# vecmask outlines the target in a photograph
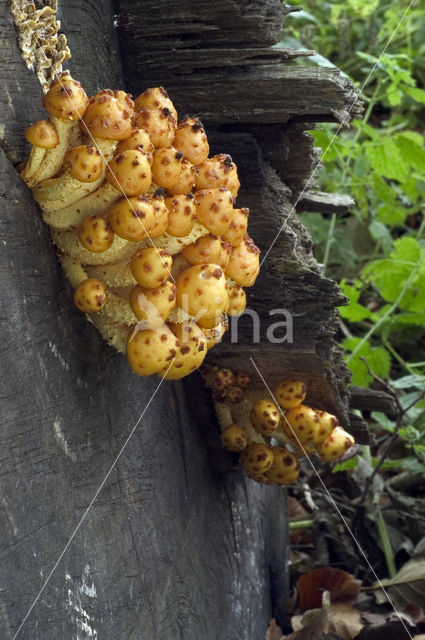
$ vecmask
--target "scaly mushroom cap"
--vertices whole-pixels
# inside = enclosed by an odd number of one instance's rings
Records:
[[[154,109],[142,108],[137,115],[136,122],[137,127],[145,129],[148,133],[150,139],[156,148],[164,147],[173,144],[174,135],[176,128],[176,121],[169,110],[166,108],[160,110]]]
[[[128,361],[133,371],[140,376],[147,376],[158,373],[163,369],[169,367],[176,355],[179,344],[175,336],[165,324],[161,328],[153,330],[148,329],[140,330],[130,328],[127,340],[127,345],[126,349]]]
[[[124,239],[137,242],[142,240],[148,236],[156,224],[154,208],[148,199],[142,196],[137,197],[123,198],[112,204],[108,211],[108,220],[113,232]]]
[[[130,263],[131,270],[137,282],[146,288],[156,288],[167,280],[170,276],[172,264],[172,257],[166,250],[154,247],[148,247],[137,251],[132,257]]]
[[[176,110],[164,87],[156,87],[154,88],[148,88],[135,99],[135,110],[138,112],[144,108],[153,109],[168,109],[177,123],[178,118]]]
[[[169,146],[155,150],[153,154],[152,171],[152,176],[154,183],[163,188],[171,189],[177,182],[180,177],[182,156],[173,146],[169,145]]]
[[[177,304],[191,316],[196,316],[197,322],[201,327],[212,328],[218,325],[221,319],[221,314],[225,313],[228,303],[227,284],[223,271],[218,265],[212,264],[194,265],[182,273],[177,279]]]
[[[70,148],[66,153],[64,159],[64,167],[73,177],[82,182],[89,183],[93,182],[101,177],[103,169],[103,159],[98,149],[93,145],[80,145]]]
[[[247,445],[241,456],[241,462],[248,473],[257,474],[261,474],[266,472],[270,468],[273,463],[274,457],[272,448],[262,443],[255,442]]]
[[[120,141],[117,146],[115,151],[116,155],[131,149],[136,149],[144,152],[146,155],[150,164],[153,162],[153,158],[154,146],[150,140],[148,133],[143,129],[134,128],[128,137]]]
[[[155,196],[151,199],[151,203],[154,209],[155,213],[155,227],[151,230],[150,235],[151,238],[155,238],[159,237],[164,234],[167,230],[168,222],[168,209],[165,203],[164,197],[159,193],[163,190],[159,190],[153,195]]]
[[[119,91],[103,90],[91,98],[86,112],[82,121],[82,128],[92,136],[103,139],[122,140],[126,138],[131,134],[132,128],[132,117],[134,110],[134,105],[129,94]]]
[[[211,188],[227,187],[227,183],[233,164],[230,155],[224,154],[220,154],[210,158],[208,158],[196,167],[196,189],[201,190]]]
[[[37,121],[27,128],[25,135],[28,142],[37,147],[48,149],[55,148],[59,143],[59,137],[55,127],[50,120],[40,120]]]
[[[192,193],[195,189],[195,166],[186,159],[184,157],[181,162],[181,171],[177,183],[173,186],[172,191],[174,195],[181,194],[187,194]]]
[[[97,215],[92,215],[84,219],[80,225],[79,230],[79,239],[82,245],[91,252],[98,253],[104,252],[113,244],[114,234],[108,221],[104,217]]]
[[[296,442],[298,441],[302,444],[312,443],[316,432],[319,426],[319,419],[316,412],[311,408],[301,404],[291,409],[287,410],[283,419],[282,422],[283,429],[288,438]]]
[[[144,321],[147,328],[154,329],[160,327],[167,319],[176,304],[176,285],[169,281],[167,281],[158,287],[151,289],[143,288],[141,285],[137,285],[130,291],[129,298],[132,309],[138,320]]]
[[[186,118],[178,124],[176,131],[173,145],[184,154],[182,155],[193,164],[198,165],[208,158],[209,150],[209,146],[205,130],[201,122],[198,118]]]
[[[236,283],[233,283],[228,286],[229,304],[227,311],[227,315],[234,317],[241,315],[245,311],[247,303],[246,294],[244,290],[240,284]]]
[[[197,191],[194,195],[198,221],[208,229],[213,234],[220,236],[224,236],[227,232],[230,226],[233,215],[233,197],[227,188],[219,188],[215,189],[208,189]]]
[[[103,282],[94,278],[90,278],[81,282],[77,287],[74,293],[74,302],[78,309],[83,312],[88,314],[100,311],[105,305],[107,301],[106,288]]]
[[[107,179],[117,190],[121,191],[128,196],[134,196],[145,193],[151,185],[152,180],[150,164],[145,153],[139,150],[127,150],[117,155],[109,162],[106,174]]]
[[[218,264],[222,269],[226,268],[229,261],[231,249],[230,245],[217,236],[210,234],[197,239],[196,242],[183,248],[182,253],[186,260],[192,265],[206,263]]]
[[[237,168],[234,164],[233,167],[230,171],[226,185],[235,200],[236,200],[239,190],[240,186],[240,182],[238,177]]]
[[[200,328],[194,321],[189,321],[178,324],[169,324],[171,330],[175,335],[180,345],[178,348],[176,356],[171,367],[167,370],[161,372],[158,374],[166,379],[178,380],[188,375],[200,367],[207,353],[207,341]]]
[[[223,430],[221,434],[221,442],[223,447],[228,450],[236,452],[240,452],[244,450],[248,444],[248,437],[245,427],[233,424]]]
[[[354,438],[341,427],[336,426],[326,440],[321,444],[317,445],[317,451],[322,461],[327,462],[331,462],[340,458],[353,446],[355,442]]]
[[[277,384],[275,388],[275,396],[278,403],[283,409],[290,409],[299,405],[304,401],[307,390],[306,384],[302,381],[289,379],[281,379]]]
[[[259,257],[260,251],[249,236],[247,235],[244,241],[239,245],[233,248],[228,265],[225,271],[226,275],[238,283],[245,287],[249,287],[254,284],[259,272]]]
[[[209,328],[201,327],[202,331],[205,336],[207,340],[207,348],[208,350],[220,342],[225,332],[227,331],[228,327],[227,321],[223,321],[215,327]]]
[[[231,402],[229,403],[235,404],[239,403],[243,400],[244,392],[243,394],[243,389],[235,385],[229,389],[229,390],[226,395],[226,401]]]
[[[232,371],[227,368],[221,368],[216,371],[213,377],[212,386],[213,390],[228,391],[233,384],[234,380],[234,376]]]
[[[231,244],[232,247],[236,247],[244,240],[246,236],[248,223],[249,209],[247,208],[242,208],[240,209],[233,209],[233,213],[232,218],[229,229],[224,235],[224,239]]]
[[[284,486],[293,483],[298,479],[300,471],[298,462],[296,457],[283,446],[273,447],[273,452],[274,460],[272,466],[265,472],[270,481],[279,485]]]
[[[278,428],[280,421],[280,413],[278,407],[272,402],[266,400],[262,400],[255,403],[252,407],[250,414],[250,419],[252,424],[257,431],[262,434],[268,436],[272,435],[274,431]]]
[[[317,430],[314,435],[314,442],[316,446],[323,443],[328,437],[331,433],[338,425],[338,419],[333,415],[327,412],[320,410],[315,410],[319,420],[319,426]]]
[[[71,121],[80,120],[84,115],[89,104],[89,100],[80,83],[76,81],[67,73],[62,73],[52,84],[49,90],[45,95],[43,99],[43,106],[50,114],[62,119]]]
[[[168,221],[167,232],[174,237],[183,237],[187,235],[191,232],[196,218],[196,207],[192,196],[181,194],[169,198],[165,198],[165,203],[168,210]]]
[[[245,388],[249,385],[251,380],[249,375],[245,372],[237,372],[235,375],[235,384],[241,388]]]

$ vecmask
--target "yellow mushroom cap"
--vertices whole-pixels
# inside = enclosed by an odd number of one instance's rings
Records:
[[[168,146],[157,149],[153,152],[152,172],[152,176],[154,183],[163,188],[171,189],[177,182],[180,177],[182,156],[172,145],[168,145]]]
[[[214,188],[197,191],[194,195],[198,221],[208,229],[211,233],[222,237],[228,230],[231,223],[233,212],[233,198],[227,188]]]
[[[265,473],[270,468],[273,463],[274,457],[272,448],[264,444],[255,442],[247,445],[241,456],[241,462],[248,473],[257,474]]]
[[[159,189],[154,195],[151,200],[151,203],[154,209],[155,215],[155,225],[150,234],[151,238],[155,238],[159,237],[164,234],[167,230],[168,222],[168,217],[169,213],[164,198],[160,193],[163,189]]]
[[[89,183],[93,182],[100,178],[103,170],[103,160],[99,150],[93,145],[80,145],[70,148],[66,153],[64,159],[64,167],[73,177],[82,182]]]
[[[129,196],[134,196],[145,193],[151,184],[152,180],[150,164],[145,153],[137,149],[135,150],[128,150],[121,153],[116,156],[109,162],[106,174],[107,180],[118,190]]]
[[[191,194],[180,194],[165,199],[165,204],[168,210],[168,218],[167,233],[175,237],[184,237],[190,233],[194,224],[196,216],[196,208]]]
[[[216,235],[209,234],[198,238],[195,243],[188,245],[182,249],[182,253],[186,260],[192,265],[196,264],[209,263],[217,264],[224,269],[226,268],[230,258],[231,246]]]
[[[26,138],[28,142],[37,147],[48,149],[55,148],[59,143],[59,137],[55,127],[50,120],[39,120],[26,129]]]
[[[232,195],[234,199],[236,199],[239,191],[240,186],[240,182],[238,177],[237,168],[235,164],[229,174],[226,186]]]
[[[236,283],[233,283],[228,286],[229,304],[227,311],[227,314],[232,317],[241,315],[244,311],[247,303],[246,296],[245,292],[240,284]]]
[[[338,419],[333,415],[327,412],[320,410],[315,410],[319,420],[319,425],[317,430],[314,435],[314,443],[318,445],[324,442],[331,433],[338,425]]]
[[[155,225],[155,213],[152,205],[147,198],[140,196],[135,197],[122,198],[110,206],[108,210],[108,220],[113,232],[124,239],[137,242],[142,240],[148,236]]]
[[[194,265],[179,275],[176,282],[177,286],[177,303],[182,308],[191,316],[195,316],[198,323],[201,327],[212,328],[220,323],[221,316],[225,311],[228,305],[227,283],[223,271],[218,265],[212,264],[204,264],[200,265]]]
[[[289,409],[301,404],[305,398],[307,390],[306,384],[302,381],[290,379],[281,379],[277,384],[275,388],[275,397],[280,406],[285,409]]]
[[[261,400],[253,404],[250,415],[251,423],[258,432],[268,436],[273,434],[274,431],[278,428],[280,421],[280,413],[278,407],[272,402],[265,400]]]
[[[254,284],[259,272],[259,257],[260,251],[249,236],[247,235],[244,241],[238,246],[233,248],[228,265],[225,271],[226,275],[238,283],[245,287],[249,287]]]
[[[249,210],[248,208],[242,208],[240,209],[233,209],[233,213],[232,218],[229,229],[224,235],[224,239],[231,244],[232,248],[238,246],[245,238],[247,231],[248,222]]]
[[[116,155],[131,149],[137,149],[144,152],[146,155],[150,164],[152,164],[153,158],[154,146],[150,140],[148,133],[143,129],[134,128],[128,137],[120,141],[117,146],[115,151]]]
[[[60,118],[73,121],[81,119],[84,115],[89,104],[89,100],[80,83],[76,81],[67,73],[62,73],[52,84],[49,90],[45,95],[43,99],[43,106],[49,113]]]
[[[169,110],[167,108],[159,110],[155,109],[142,108],[137,115],[136,122],[137,127],[145,129],[148,133],[151,141],[156,148],[164,147],[173,144],[173,140],[176,126],[176,121]]]
[[[193,321],[186,321],[179,324],[169,324],[170,329],[175,335],[179,343],[176,356],[171,367],[167,370],[165,369],[158,374],[168,380],[175,380],[180,379],[188,375],[200,367],[207,353],[207,341],[199,326]]]
[[[282,421],[283,430],[288,437],[289,438],[294,441],[298,441],[302,444],[310,443],[314,441],[314,437],[319,425],[319,420],[316,412],[310,407],[301,404],[291,409],[287,410]]]
[[[165,324],[161,327],[154,330],[149,329],[139,330],[130,328],[127,340],[127,346],[126,350],[129,363],[133,371],[140,376],[148,376],[157,373],[163,369],[169,367],[176,355],[179,344],[175,336]]]
[[[201,121],[197,118],[186,118],[178,124],[176,131],[173,144],[177,149],[183,153],[183,156],[195,165],[202,163],[208,157],[209,151],[209,145],[205,131]]]
[[[145,323],[145,328],[155,329],[161,326],[167,319],[176,304],[176,285],[169,281],[165,281],[162,285],[150,289],[137,285],[130,291],[129,298],[132,309],[137,318]]]
[[[220,154],[205,160],[196,167],[196,189],[199,190],[210,188],[226,187],[230,172],[234,165],[230,156],[226,154]]]
[[[193,192],[195,188],[195,168],[193,164],[189,162],[186,158],[182,158],[181,165],[181,169],[179,177],[177,183],[173,185],[172,192],[173,195],[182,194],[189,194]]]
[[[273,447],[273,456],[274,458],[273,463],[270,468],[265,472],[270,481],[282,486],[290,484],[298,479],[300,471],[299,464],[296,457],[283,446]]]
[[[83,129],[93,136],[104,139],[122,140],[128,137],[132,131],[132,122],[131,118],[134,110],[134,106],[130,96],[121,91],[115,92],[108,90],[103,90],[91,98],[83,119],[82,124]]]
[[[231,451],[240,452],[244,450],[248,444],[248,435],[246,429],[242,426],[232,424],[223,430],[221,434],[221,441],[224,448]]]
[[[171,273],[172,259],[170,253],[163,249],[154,247],[148,247],[138,250],[132,257],[130,263],[131,270],[137,282],[147,288],[156,288],[168,279]]]
[[[341,427],[336,426],[326,440],[322,443],[317,445],[317,450],[321,459],[325,462],[331,462],[340,458],[354,445],[355,441],[352,435],[348,433]]]
[[[163,87],[155,87],[153,88],[148,88],[135,99],[135,109],[137,112],[144,108],[153,109],[168,109],[177,123],[177,112],[173,104],[166,91]]]
[[[107,301],[106,292],[106,288],[103,282],[94,278],[90,278],[81,282],[77,287],[74,293],[74,302],[79,310],[89,314],[99,311],[104,307]]]
[[[79,239],[82,245],[87,249],[95,253],[100,253],[107,250],[113,243],[114,238],[114,234],[108,222],[104,217],[97,215],[92,215],[84,219],[81,223],[79,229]]]

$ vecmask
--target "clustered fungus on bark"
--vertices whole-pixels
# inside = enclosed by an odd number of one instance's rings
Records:
[[[271,400],[264,398],[264,391],[251,387],[249,376],[243,372],[234,372],[229,369],[203,365],[201,373],[206,386],[212,390],[215,409],[221,429],[221,444],[226,449],[240,454],[240,461],[248,477],[262,484],[274,484],[285,486],[297,480],[300,472],[298,458],[315,456],[324,462],[334,462],[344,457],[355,443],[354,438],[339,425],[336,417],[329,413],[303,404],[307,394],[307,386],[302,380],[282,379],[277,383]]]
[[[175,107],[163,87],[149,88],[134,100],[124,91],[102,90],[89,99],[80,84],[64,72],[53,81],[42,102],[50,119],[37,122],[27,130],[27,139],[33,146],[21,174],[43,211],[43,219],[49,225],[65,272],[75,290],[74,301],[78,309],[88,314],[105,338],[120,351],[126,352],[131,369],[142,377],[155,374],[168,379],[179,379],[189,374],[201,365],[209,348],[218,342],[227,328],[227,315],[241,315],[247,305],[243,287],[253,286],[259,271],[259,250],[247,233],[249,209],[234,207],[240,184],[236,166],[227,153],[210,157],[207,135],[199,119],[186,117],[179,122]],[[239,394],[233,389],[235,403]]]

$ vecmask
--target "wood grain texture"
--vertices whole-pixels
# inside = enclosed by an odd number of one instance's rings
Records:
[[[149,640],[153,638],[250,640],[263,637],[277,601],[284,602],[286,591],[286,519],[284,491],[245,480],[238,466],[217,465],[218,435],[209,396],[194,376],[188,383],[189,395],[182,383],[165,382],[144,414],[135,433],[17,638],[25,640],[55,640],[59,638]],[[10,640],[14,634],[156,388],[158,379],[143,380],[131,374],[125,359],[104,343],[94,328],[72,305],[72,292],[60,270],[50,238],[30,193],[0,150],[1,253],[0,286],[2,333],[0,397],[3,409],[1,435],[1,473],[0,637]],[[104,86],[123,86],[112,28],[113,14],[110,2],[75,2],[64,3],[61,17],[73,54],[71,70],[90,92]],[[43,116],[38,85],[19,57],[6,0],[0,0],[2,62],[0,76],[3,88],[1,110],[7,140],[24,154],[23,131],[33,120]]]

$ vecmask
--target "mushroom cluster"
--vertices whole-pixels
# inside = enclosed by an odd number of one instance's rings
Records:
[[[21,174],[42,209],[44,221],[49,225],[65,271],[75,290],[74,300],[77,308],[88,314],[109,343],[126,353],[132,370],[143,377],[155,374],[168,379],[177,379],[188,375],[202,364],[208,349],[218,342],[227,328],[227,315],[239,316],[247,306],[243,287],[253,286],[259,271],[259,251],[247,233],[249,209],[234,207],[240,185],[236,165],[228,154],[209,155],[209,143],[200,119],[186,117],[179,122],[175,107],[163,88],[149,88],[135,99],[123,91],[102,90],[89,99],[81,85],[65,72],[52,83],[43,100],[49,119],[36,122],[27,131],[27,139],[33,147]]]
[[[298,458],[305,456],[317,456],[324,462],[333,462],[343,457],[354,444],[354,438],[339,425],[337,417],[325,411],[311,408],[304,403],[308,387],[303,381],[290,379],[281,379],[277,384],[274,391],[274,401],[264,398],[262,391],[245,388],[237,406],[231,398],[219,392],[223,389],[233,389],[233,380],[242,378],[247,381],[244,387],[249,386],[249,377],[245,374],[234,374],[230,369],[204,368],[204,379],[207,387],[212,389],[216,412],[221,428],[221,443],[224,448],[241,454],[240,460],[248,476],[258,482],[268,484],[287,485],[297,480],[300,470]]]

